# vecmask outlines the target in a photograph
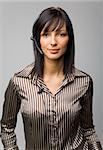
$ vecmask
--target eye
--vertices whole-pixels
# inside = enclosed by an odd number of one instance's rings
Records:
[[[48,35],[50,34],[46,32],[46,33],[41,34],[41,36],[46,37],[50,36]]]
[[[67,36],[67,33],[60,33],[60,36],[63,37]]]

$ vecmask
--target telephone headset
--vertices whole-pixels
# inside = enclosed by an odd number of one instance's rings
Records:
[[[35,38],[31,36],[30,38],[33,42],[34,40],[35,45],[40,53],[41,54],[43,55],[43,53],[41,49],[39,47]]]

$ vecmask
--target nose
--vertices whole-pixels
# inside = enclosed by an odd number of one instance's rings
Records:
[[[55,35],[51,35],[51,44],[50,42],[51,46],[56,46],[57,45],[56,36]]]

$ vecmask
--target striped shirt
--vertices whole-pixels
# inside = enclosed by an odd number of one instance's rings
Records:
[[[38,77],[34,70],[34,62],[23,69],[23,70],[19,72],[14,74],[9,83],[5,93],[5,99],[3,107],[3,113],[1,121],[1,137],[3,145],[5,150],[17,150],[19,149],[17,145],[16,140],[15,130],[17,119],[17,115],[20,110],[23,120],[25,137],[26,145],[25,150],[102,150],[101,145],[96,134],[95,129],[93,123],[92,108],[93,86],[93,82],[91,77],[85,73],[81,71],[76,68],[73,68],[73,73],[67,75],[58,89],[55,95],[52,94],[43,81],[40,77]]]

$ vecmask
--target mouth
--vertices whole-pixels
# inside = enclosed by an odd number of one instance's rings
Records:
[[[51,54],[55,54],[59,52],[59,49],[48,49]]]

